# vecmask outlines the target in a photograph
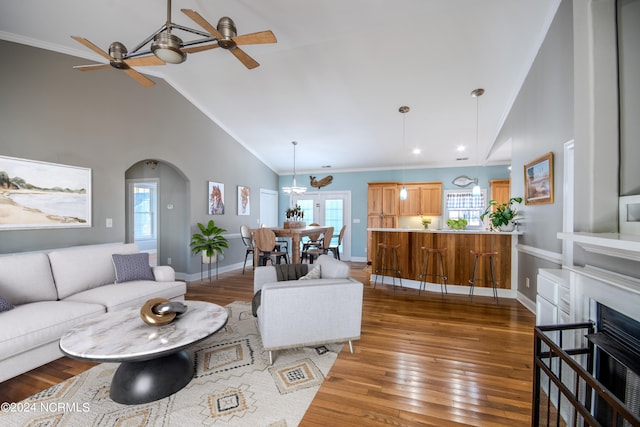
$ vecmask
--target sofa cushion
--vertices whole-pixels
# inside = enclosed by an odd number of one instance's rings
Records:
[[[58,340],[65,333],[80,322],[90,319],[105,312],[104,306],[97,304],[86,304],[73,302],[55,301],[45,301],[21,305],[17,305],[14,309],[0,314],[0,324],[4,325],[0,330],[0,359],[4,359]]]
[[[112,259],[114,253],[123,254],[140,252],[136,244],[107,244],[105,245],[92,245],[69,248],[52,251],[48,254],[59,298],[64,299],[73,294],[107,284],[113,284],[115,280],[115,271]]]
[[[58,296],[52,275],[47,254],[43,253],[29,253],[27,254],[17,254],[4,256],[0,256],[0,295],[13,304],[18,305],[34,302],[43,301],[54,301],[58,299]]]
[[[317,264],[314,268],[305,275],[299,278],[299,280],[308,280],[317,279],[321,278],[321,266]]]
[[[138,280],[155,280],[155,278],[150,265],[148,253],[141,252],[143,253],[127,254],[113,254],[112,257],[116,278],[115,282],[120,283]]]
[[[123,283],[105,285],[69,296],[63,301],[68,301],[101,304],[106,307],[106,311],[114,311],[129,307],[141,306],[148,300],[153,298],[182,299],[186,291],[186,282],[130,281]]]
[[[8,311],[14,308],[14,305],[5,299],[1,296],[0,297],[0,312]]]
[[[321,255],[318,259],[318,263],[321,267],[321,278],[349,278],[349,265],[341,261],[327,255]]]

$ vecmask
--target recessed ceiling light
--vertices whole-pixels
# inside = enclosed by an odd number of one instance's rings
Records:
[[[416,149],[413,149],[412,153],[417,155],[418,154],[422,153],[420,152],[422,151],[418,148],[414,148]]]
[[[465,151],[465,146],[461,145],[460,145],[455,149],[459,152],[461,152]]]

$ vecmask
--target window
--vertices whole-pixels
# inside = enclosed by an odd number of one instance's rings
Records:
[[[486,193],[484,189],[481,196],[473,196],[471,191],[467,190],[461,191],[445,191],[445,224],[447,219],[458,219],[465,218],[468,222],[467,228],[482,228],[483,224],[479,217],[484,211],[486,203]]]
[[[155,239],[156,233],[156,214],[155,210],[156,204],[156,187],[155,183],[135,183],[133,189],[134,226],[134,241],[150,239]]]

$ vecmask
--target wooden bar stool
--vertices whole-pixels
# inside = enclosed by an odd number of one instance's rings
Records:
[[[443,299],[446,292],[448,294],[446,284],[447,278],[444,266],[443,258],[446,256],[447,248],[431,248],[423,246],[421,249],[423,255],[422,270],[420,276],[421,281],[419,291],[419,295],[426,285],[426,277],[430,276],[435,278],[441,286],[441,292]],[[432,258],[432,253],[435,263],[435,273],[428,273],[428,269],[430,258]]]
[[[497,304],[498,302],[497,283],[495,279],[494,268],[494,257],[498,255],[498,252],[481,252],[470,250],[471,255],[475,257],[472,277],[469,281],[470,287],[470,298],[473,299],[473,293],[476,280],[477,281],[490,281],[492,285],[493,290],[493,294]],[[490,271],[490,280],[480,279],[476,277],[478,266],[480,258],[488,259]]]
[[[393,273],[392,278],[394,293],[396,288],[395,281],[395,277],[399,278],[400,285],[402,288],[401,273],[399,268],[397,251],[400,246],[400,244],[395,245],[382,243],[378,243],[378,253],[376,267],[376,278],[374,282],[374,290],[377,283],[377,279],[380,274],[382,277],[381,282],[384,283],[384,279],[385,271],[390,271]]]

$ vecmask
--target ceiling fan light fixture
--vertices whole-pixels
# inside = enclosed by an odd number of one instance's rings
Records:
[[[182,44],[182,40],[178,37],[172,34],[165,32],[161,32],[155,36],[151,45],[151,50],[155,56],[165,62],[173,64],[179,64],[185,61],[187,54],[183,52],[180,48]]]

